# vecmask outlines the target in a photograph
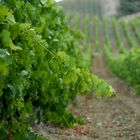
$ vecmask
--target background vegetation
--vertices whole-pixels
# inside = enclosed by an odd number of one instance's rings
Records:
[[[127,15],[132,14],[139,12],[140,12],[140,0],[120,0],[120,6],[118,10],[119,10],[119,16]]]

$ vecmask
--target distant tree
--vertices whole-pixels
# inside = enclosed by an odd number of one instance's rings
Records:
[[[60,2],[60,3],[67,13],[74,14],[72,13],[76,14],[75,13],[79,14],[80,12],[80,14],[93,16],[96,15],[101,16],[102,13],[101,2],[100,0],[64,0]]]
[[[132,13],[140,12],[140,0],[120,0],[119,14],[120,16],[125,15],[134,14]]]

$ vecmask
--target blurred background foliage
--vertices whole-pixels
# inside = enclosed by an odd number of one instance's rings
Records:
[[[119,8],[118,12],[119,10],[119,16],[133,14],[139,12],[140,12],[140,0],[120,0],[120,4]]]
[[[79,14],[85,16],[83,15],[95,16],[95,15],[100,17],[105,16],[107,17],[116,16],[118,17],[127,15],[132,14],[139,12],[140,12],[140,0],[64,0],[58,3],[60,3],[60,4],[64,9],[66,13],[71,15],[74,14]]]

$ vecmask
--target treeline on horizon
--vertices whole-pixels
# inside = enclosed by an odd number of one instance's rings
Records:
[[[85,15],[85,14],[88,15],[92,16],[96,15],[98,16],[102,16],[104,11],[103,12],[102,5],[104,4],[102,0],[64,0],[60,2],[60,5],[65,9],[66,13],[70,14],[75,13],[79,13]],[[120,0],[120,6],[118,8],[118,14],[116,15],[117,17],[133,14],[139,12],[140,12],[140,0]]]
[[[80,13],[82,15],[93,15],[91,16],[96,15],[101,16],[102,14],[101,1],[99,0],[64,0],[60,2],[60,4],[64,9],[67,14],[74,14],[72,13],[76,14],[74,13],[78,14]]]
[[[121,16],[133,14],[139,12],[140,12],[140,0],[120,0],[119,14],[117,15]]]

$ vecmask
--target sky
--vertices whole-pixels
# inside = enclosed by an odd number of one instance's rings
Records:
[[[63,0],[55,0],[56,2],[61,1]]]

